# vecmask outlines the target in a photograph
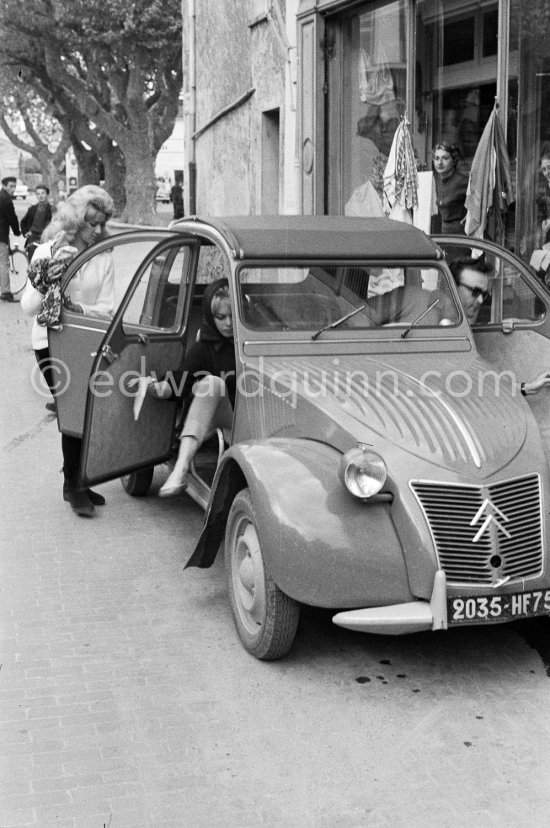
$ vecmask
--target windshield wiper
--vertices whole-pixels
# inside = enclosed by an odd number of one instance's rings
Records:
[[[436,298],[414,321],[410,323],[406,329],[401,333],[401,338],[405,338],[412,328],[416,326],[425,315],[439,303],[439,298]]]
[[[324,326],[312,335],[311,338],[313,340],[317,339],[320,334],[326,331],[337,327],[361,311],[365,309],[366,305],[364,303],[363,305],[355,309],[342,317],[331,323]]]

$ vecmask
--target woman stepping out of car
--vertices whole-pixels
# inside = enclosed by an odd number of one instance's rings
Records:
[[[231,429],[236,387],[232,313],[227,279],[219,279],[206,288],[203,298],[203,321],[200,328],[198,340],[187,353],[181,371],[173,372],[171,377],[157,382],[152,379],[147,392],[160,399],[167,399],[176,394],[184,399],[192,397],[181,434],[177,460],[171,473],[159,491],[161,497],[175,496],[186,488],[186,477],[192,461],[201,444],[218,428]]]

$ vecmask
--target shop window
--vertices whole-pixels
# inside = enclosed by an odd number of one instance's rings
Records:
[[[475,18],[468,18],[445,23],[443,30],[443,34],[442,65],[446,66],[472,60],[474,59],[475,53],[474,49],[475,43]]]
[[[488,57],[497,55],[498,43],[498,10],[494,10],[483,15],[482,48],[482,57]]]
[[[460,166],[464,173],[468,173],[484,127],[493,108],[497,86],[498,7],[494,0],[487,0],[465,13],[464,3],[435,3],[430,0],[419,0],[417,5],[416,40],[416,111],[419,118],[413,128],[413,141],[417,150],[421,169],[431,170],[431,150],[439,141],[457,145],[460,153]]]
[[[515,250],[526,261],[535,265],[546,252],[541,246],[550,241],[546,233],[545,220],[548,214],[547,200],[550,188],[543,172],[543,160],[550,148],[550,18],[540,12],[541,6],[537,3],[513,4],[510,11],[510,85],[514,85],[517,91],[514,104],[510,111],[514,118],[517,149],[515,160],[515,174],[517,185],[517,193],[515,209]]]
[[[358,6],[343,14],[327,18],[325,41],[328,143],[327,150],[328,203],[326,212],[362,215],[382,215],[383,174],[395,132],[405,109],[407,56],[406,45],[405,2],[398,0],[372,8],[372,4]]]

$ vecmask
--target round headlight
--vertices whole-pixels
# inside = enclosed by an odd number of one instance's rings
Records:
[[[360,446],[347,452],[341,459],[341,474],[344,484],[350,493],[359,498],[369,498],[376,494],[382,489],[387,477],[387,468],[382,458],[377,454],[369,450],[364,446]]]

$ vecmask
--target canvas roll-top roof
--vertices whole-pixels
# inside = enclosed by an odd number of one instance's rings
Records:
[[[287,259],[371,259],[390,260],[394,259],[433,260],[441,258],[441,251],[423,232],[409,224],[384,218],[363,218],[336,216],[319,216],[285,215],[235,216],[210,218],[190,217],[179,222],[172,229],[199,233],[201,225],[217,230],[226,240],[235,258]]]

